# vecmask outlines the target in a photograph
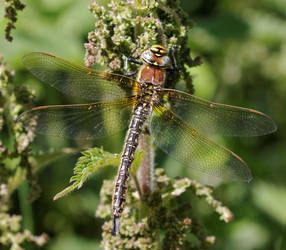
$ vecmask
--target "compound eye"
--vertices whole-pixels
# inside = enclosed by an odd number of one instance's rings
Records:
[[[164,66],[170,65],[170,58],[168,56],[164,56],[162,59],[162,62]]]
[[[144,51],[143,57],[145,60],[150,61],[152,59],[153,55],[154,54],[150,51],[146,51],[145,53]]]

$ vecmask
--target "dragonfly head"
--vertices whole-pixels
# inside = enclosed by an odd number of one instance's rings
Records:
[[[141,56],[142,61],[146,64],[149,65],[160,68],[166,68],[171,67],[171,65],[170,58],[169,58],[167,50],[163,46],[159,45],[153,45],[152,47],[144,51]]]

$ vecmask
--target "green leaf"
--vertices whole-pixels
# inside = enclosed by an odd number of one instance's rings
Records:
[[[93,174],[101,168],[106,166],[113,165],[118,166],[120,161],[120,155],[110,153],[105,151],[101,148],[92,148],[82,152],[83,157],[82,155],[78,160],[75,166],[74,171],[74,175],[69,179],[72,184],[54,196],[54,201],[62,197],[76,189],[80,189],[86,180]]]

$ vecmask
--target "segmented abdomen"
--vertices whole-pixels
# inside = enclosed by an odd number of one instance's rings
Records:
[[[135,152],[138,145],[139,136],[142,130],[142,127],[149,114],[150,110],[150,105],[147,101],[143,101],[138,103],[135,107],[133,116],[132,116],[128,131],[126,136],[120,163],[119,169],[115,186],[115,191],[113,197],[113,214],[114,220],[120,218],[122,213],[124,204],[126,199],[127,181],[129,177],[129,169],[131,166],[134,159]]]

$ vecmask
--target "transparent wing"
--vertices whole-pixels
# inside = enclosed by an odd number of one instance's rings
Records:
[[[241,181],[250,181],[252,177],[251,173],[245,162],[235,154],[227,149],[215,143],[199,133],[198,131],[192,128],[181,120],[172,112],[161,105],[158,104],[154,106],[154,113],[151,120],[151,133],[154,137],[154,143],[166,153],[178,161],[185,165],[217,177]]]
[[[32,74],[40,80],[59,90],[68,95],[87,99],[96,101],[107,100],[111,100],[134,95],[139,86],[137,82],[131,78],[122,75],[99,71],[89,68],[77,65],[65,60],[49,54],[37,52],[33,52],[23,57],[23,63]]]
[[[256,110],[233,106],[210,102],[189,94],[183,92],[170,89],[163,89],[162,92],[163,97],[161,104],[170,106],[166,106],[181,119],[197,130],[205,134],[218,134],[230,136],[256,136],[268,134],[276,131],[277,127],[274,121],[268,116]]]
[[[115,134],[128,126],[128,122],[132,113],[132,106],[135,100],[132,98],[124,98],[119,100],[94,103],[90,104],[58,105],[36,107],[29,111],[25,112],[19,116],[18,121],[22,122],[24,126],[32,127],[35,133],[62,137],[82,139],[95,139],[104,137]]]

